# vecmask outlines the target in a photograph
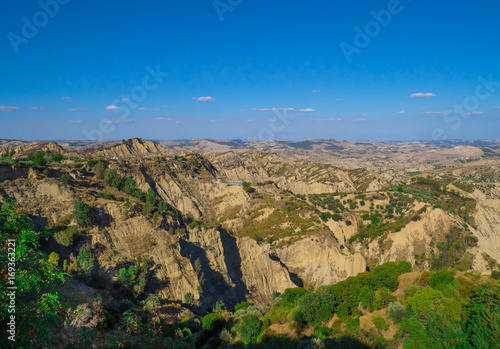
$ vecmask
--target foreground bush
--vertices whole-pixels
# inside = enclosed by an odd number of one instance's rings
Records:
[[[213,331],[218,329],[224,325],[225,321],[224,317],[219,313],[211,313],[203,317],[202,324],[203,329],[207,331]]]

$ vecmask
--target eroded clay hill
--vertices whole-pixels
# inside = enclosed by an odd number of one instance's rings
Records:
[[[3,164],[0,170],[8,174],[0,182],[0,197],[14,197],[34,219],[38,228],[45,227],[59,232],[76,225],[73,209],[75,200],[82,199],[90,209],[91,222],[77,228],[79,237],[66,244],[51,241],[63,260],[72,261],[83,246],[90,245],[97,261],[95,272],[108,282],[116,280],[118,269],[129,266],[139,255],[149,259],[147,290],[175,300],[182,300],[191,293],[201,309],[206,309],[222,299],[229,307],[243,300],[261,303],[270,301],[273,291],[282,292],[288,287],[331,284],[357,274],[384,262],[407,260],[418,270],[447,266],[486,273],[500,262],[500,203],[499,168],[493,165],[471,166],[437,170],[413,176],[395,175],[389,170],[347,169],[306,160],[285,160],[276,154],[257,151],[216,153],[166,150],[157,143],[134,139],[88,154],[86,159],[66,166],[24,167],[20,163]],[[66,172],[72,179],[60,180]]]

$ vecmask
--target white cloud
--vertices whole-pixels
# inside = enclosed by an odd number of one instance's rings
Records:
[[[108,111],[121,110],[121,108],[114,105],[109,105],[111,106],[108,106],[104,109]]]
[[[177,124],[184,124],[184,122],[180,121],[179,122],[178,120],[174,122]]]
[[[208,96],[205,97],[192,98],[194,99],[192,100],[195,100],[199,102],[211,102],[216,100],[212,97]]]
[[[72,109],[68,109],[67,111],[74,112],[85,111],[85,109],[79,108],[70,108]]]
[[[340,118],[312,118],[311,121],[322,122],[335,122],[342,121],[342,119]]]
[[[73,97],[68,97],[65,96],[61,97],[61,99],[66,100],[71,100],[72,98]]]
[[[438,111],[436,112],[426,112],[423,114],[430,115],[443,115],[447,114],[444,112]]]
[[[405,111],[398,111],[397,114],[405,114]]]
[[[104,120],[103,122],[107,124],[118,124],[133,123],[134,121],[135,120],[125,119],[118,119],[116,120]]]
[[[143,111],[147,109],[145,107],[141,107],[136,110]]]
[[[470,112],[466,114],[473,115],[481,115],[485,113],[477,111],[476,111],[472,111],[474,112]]]
[[[66,123],[71,124],[80,124],[84,123],[80,120],[69,120],[71,121],[66,121]]]
[[[342,101],[342,99],[338,98],[334,100],[338,101]]]
[[[121,100],[123,102],[130,102],[130,99],[126,98]]]
[[[157,108],[154,108],[150,110],[154,111],[159,111],[159,109]]]
[[[167,105],[165,105],[162,107],[166,109],[167,107]]]
[[[312,90],[312,93],[317,93],[321,92],[321,90]]]
[[[283,112],[314,112],[315,110],[311,108],[298,109],[292,108],[254,108],[251,110],[256,111],[264,111]]]
[[[160,117],[156,117],[158,118],[154,118],[151,120],[164,121],[172,121],[174,120],[170,118]]]
[[[39,111],[47,110],[45,108],[37,107],[32,107],[31,109]]]
[[[433,93],[415,93],[410,95],[411,98],[428,98],[435,97],[437,96]]]
[[[215,123],[217,121],[213,119],[210,120],[211,123]]]
[[[4,106],[0,106],[0,112],[14,112],[20,110],[20,108],[14,107]]]

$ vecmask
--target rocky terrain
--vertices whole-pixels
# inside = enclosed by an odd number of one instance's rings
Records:
[[[96,260],[95,273],[107,283],[117,279],[119,269],[129,266],[140,256],[148,259],[147,292],[182,302],[188,294],[193,296],[196,310],[205,311],[221,299],[229,308],[244,300],[259,304],[269,304],[273,293],[297,286],[305,287],[332,284],[371,269],[387,261],[409,261],[415,270],[443,267],[452,267],[464,271],[476,270],[487,274],[500,263],[500,151],[497,143],[486,144],[362,143],[327,141],[241,143],[206,140],[183,143],[158,143],[137,139],[112,144],[81,147],[63,147],[55,143],[2,142],[0,150],[0,198],[13,197],[34,220],[38,229],[45,227],[58,232],[76,226],[79,238],[66,245],[54,240],[51,245],[63,260],[72,261],[83,246],[90,246]],[[76,199],[81,199],[90,209],[91,221],[79,226],[72,213]],[[131,177],[140,192],[154,194],[154,200],[128,193],[122,181]],[[28,154],[42,151],[45,160],[38,164]],[[169,209],[156,208],[160,202],[168,205]]]

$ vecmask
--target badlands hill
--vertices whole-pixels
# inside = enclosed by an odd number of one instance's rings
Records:
[[[0,149],[0,198],[12,197],[35,222],[36,229],[47,228],[54,234],[45,248],[58,254],[62,265],[68,266],[87,248],[95,259],[92,271],[93,281],[75,281],[65,292],[79,304],[89,303],[97,294],[112,302],[113,285],[121,279],[120,272],[143,258],[147,263],[141,291],[184,303],[188,298],[193,312],[206,312],[221,300],[230,309],[242,301],[263,305],[273,302],[273,294],[294,287],[316,288],[336,283],[374,268],[386,262],[408,261],[415,271],[454,268],[463,272],[478,271],[486,275],[497,269],[500,259],[500,160],[497,148],[459,144],[443,146],[418,143],[391,144],[326,141],[303,142],[299,145],[286,142],[269,142],[265,144],[226,143],[207,140],[176,146],[137,139],[104,146],[64,148],[55,143],[10,144]],[[77,201],[85,205],[87,217],[83,222],[75,212]],[[356,164],[371,164],[361,168]]]

